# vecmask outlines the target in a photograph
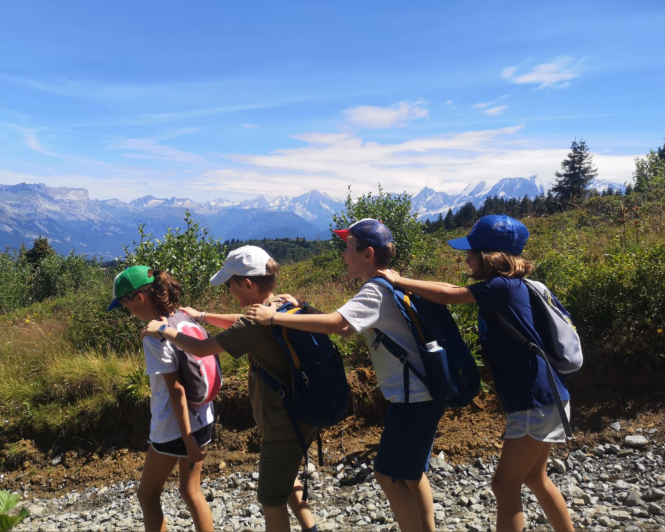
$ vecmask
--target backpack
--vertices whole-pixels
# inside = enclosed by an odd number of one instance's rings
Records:
[[[462,407],[468,405],[480,390],[480,377],[476,361],[460,335],[458,327],[446,305],[432,302],[414,294],[396,289],[385,279],[376,277],[368,281],[388,288],[392,292],[393,298],[413,335],[425,370],[423,375],[408,359],[408,351],[390,338],[389,333],[375,329],[377,335],[372,347],[376,348],[380,343],[403,364],[406,403],[409,403],[408,373],[412,372],[427,388],[433,399],[442,401],[448,407]]]
[[[523,280],[528,290],[534,323],[544,345],[544,349],[513,326],[501,313],[493,313],[505,329],[529,351],[540,357],[546,362],[548,383],[552,391],[559,414],[567,437],[572,438],[572,430],[554,376],[554,372],[564,377],[569,377],[578,372],[583,363],[583,357],[580,339],[570,318],[570,314],[544,284],[536,281]]]
[[[207,404],[216,398],[222,386],[222,372],[218,355],[199,357],[178,348],[175,344],[171,344],[174,351],[178,366],[178,372],[188,403],[195,405]],[[202,340],[208,338],[208,332],[185,313],[179,310],[172,315],[168,317],[168,326],[175,328],[179,332]]]
[[[308,461],[307,446],[300,428],[299,420],[315,428],[325,428],[337,424],[345,415],[350,405],[350,391],[342,359],[337,347],[326,334],[305,332],[272,324],[270,328],[288,359],[291,370],[291,394],[287,394],[287,387],[255,362],[252,367],[252,372],[258,372],[270,387],[277,392],[292,422],[307,465]],[[302,309],[285,302],[276,311],[297,314],[302,313]],[[319,430],[317,434],[319,465],[323,467],[322,441]],[[306,475],[303,492],[303,500],[307,500],[308,495]]]

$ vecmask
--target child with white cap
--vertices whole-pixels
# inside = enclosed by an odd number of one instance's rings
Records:
[[[290,529],[287,505],[293,512],[303,530],[317,531],[308,503],[302,500],[303,490],[297,476],[303,455],[294,427],[277,393],[261,378],[254,378],[252,373],[248,387],[255,421],[262,436],[259,465],[258,500],[262,504],[267,531],[282,531]],[[256,364],[290,389],[291,369],[281,347],[270,329],[240,315],[211,314],[190,309],[184,309],[195,319],[228,329],[203,341],[183,335],[158,320],[150,322],[143,331],[145,336],[161,335],[179,347],[198,356],[210,355],[223,350],[238,359],[247,353],[251,364]],[[281,303],[282,299],[275,294],[279,264],[262,249],[255,246],[243,246],[229,253],[221,270],[209,280],[213,286],[225,286],[242,306],[256,304]],[[308,447],[316,436],[318,430],[301,423],[301,430]]]

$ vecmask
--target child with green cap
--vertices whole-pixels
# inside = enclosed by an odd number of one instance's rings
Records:
[[[177,463],[179,467],[180,493],[190,512],[197,531],[211,531],[214,527],[210,508],[201,490],[201,478],[202,464],[206,454],[203,448],[211,441],[214,413],[212,402],[196,405],[188,403],[183,385],[178,373],[178,363],[172,343],[145,336],[143,340],[146,369],[150,379],[151,398],[150,402],[151,416],[149,448],[145,460],[137,496],[143,513],[145,531],[166,530],[166,523],[160,502],[160,496],[166,481]],[[119,274],[115,279],[113,289],[114,299],[107,310],[124,307],[135,317],[145,322],[163,317],[172,317],[177,313],[181,290],[180,284],[168,272],[155,270],[145,266],[132,266]]]

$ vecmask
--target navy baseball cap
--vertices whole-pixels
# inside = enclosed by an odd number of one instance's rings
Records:
[[[381,222],[377,220],[369,218],[364,218],[350,225],[348,229],[342,229],[332,231],[346,242],[349,234],[363,241],[373,248],[380,248],[385,246],[394,241],[392,234],[388,227]]]
[[[477,221],[467,236],[448,241],[449,245],[455,249],[462,250],[492,250],[505,252],[516,255],[521,254],[529,236],[529,232],[524,224],[519,221],[504,214],[484,216]]]

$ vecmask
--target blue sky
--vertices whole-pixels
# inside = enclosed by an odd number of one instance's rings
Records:
[[[549,183],[574,138],[584,138],[594,155],[600,178],[615,182],[630,181],[634,159],[663,144],[665,137],[665,62],[662,56],[662,29],[665,25],[663,1],[604,2],[470,2],[416,1],[256,2],[93,1],[41,2],[4,2],[0,8],[0,184],[29,183],[88,188],[92,198],[130,200],[140,196],[242,199],[257,196],[297,195],[315,188],[342,197],[350,184],[355,194],[376,189],[377,182],[389,190],[416,193],[424,186],[453,193],[481,180],[491,182],[506,177],[535,175]]]

